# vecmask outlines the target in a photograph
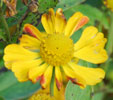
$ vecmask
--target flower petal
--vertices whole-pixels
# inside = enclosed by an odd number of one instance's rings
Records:
[[[64,96],[65,90],[65,88],[64,83],[60,90],[58,89],[54,81],[54,94],[55,100],[65,100],[65,94]]]
[[[94,85],[102,81],[102,80],[105,76],[105,73],[103,69],[99,68],[90,68],[77,65],[72,62],[70,62],[69,65],[74,71],[76,74],[84,79],[86,83],[84,84],[88,85]],[[85,83],[81,83],[83,84]]]
[[[75,32],[85,25],[86,24],[88,23],[89,19],[87,16],[83,16],[79,21],[75,28],[74,32]]]
[[[53,70],[53,66],[49,65],[48,67],[41,78],[41,81],[40,81],[42,88],[46,88],[50,82],[51,80]]]
[[[107,8],[111,9],[112,13],[113,11],[113,0],[103,0],[103,2],[106,6]]]
[[[60,34],[64,32],[67,21],[66,23],[66,19],[63,13],[63,11],[60,7],[59,9],[57,9],[55,17],[55,31],[56,33],[60,33]]]
[[[34,52],[32,52],[26,49],[19,45],[15,44],[10,44],[12,45],[9,45],[5,48],[4,52],[5,54],[3,58],[5,62],[5,66],[9,69],[11,69],[12,65],[13,62],[20,61],[31,60],[35,59],[39,57],[39,54]]]
[[[54,28],[55,21],[55,17],[54,10],[51,8],[50,7],[48,14],[43,14],[41,18],[41,22],[42,22],[44,28],[48,34],[53,34],[55,31],[55,26]]]
[[[42,34],[37,28],[30,24],[25,24],[23,30],[24,32],[40,40],[42,40],[43,35]]]
[[[89,18],[85,16],[81,13],[80,12],[76,12],[72,17],[70,17],[67,23],[65,30],[65,34],[66,36],[70,36],[76,31],[84,25],[89,21]]]
[[[28,35],[21,35],[23,36],[19,39],[20,41],[20,45],[27,49],[34,50],[38,50],[40,46],[40,41],[37,39]]]
[[[92,63],[97,64],[105,62],[108,58],[106,51],[104,49],[105,44],[107,40],[106,39],[105,37],[104,39],[103,33],[98,32],[98,31],[95,27],[91,26],[89,27],[84,30],[82,35],[80,39],[77,43],[75,43],[74,47],[75,51],[74,53],[74,57],[78,57],[77,58],[85,60]]]
[[[85,87],[86,82],[79,74],[75,73],[73,69],[69,66],[67,65],[63,65],[65,66],[62,66],[64,72],[69,78],[72,82],[78,84],[83,87]]]
[[[31,70],[30,68],[29,75],[29,79],[34,83],[38,81],[40,78],[41,80],[41,77],[44,73],[46,70],[48,66],[45,62],[44,64],[41,65],[33,68]]]
[[[85,28],[80,38],[77,42],[76,44],[75,42],[75,46],[74,46],[76,51],[82,48],[93,41],[93,40],[96,36],[98,32],[98,29],[97,28],[93,26],[88,26],[90,27]]]
[[[59,66],[55,66],[55,73],[56,85],[59,90],[61,89],[62,85],[62,77],[61,70]]]
[[[18,61],[13,63],[12,66],[12,70],[19,81],[21,82],[29,80],[28,73],[30,69],[38,66],[43,62],[42,59],[34,59],[36,60],[22,61]]]

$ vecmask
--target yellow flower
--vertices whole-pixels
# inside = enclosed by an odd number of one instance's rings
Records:
[[[58,89],[61,89],[62,85],[63,77],[65,74],[69,80],[70,79],[73,83],[75,83],[79,85],[83,88],[87,85],[94,85],[100,82],[101,82],[105,75],[105,73],[102,69],[98,68],[90,68],[82,66],[81,66],[76,63],[77,59],[81,59],[95,64],[99,64],[104,62],[106,61],[108,57],[106,51],[104,50],[104,46],[107,40],[104,37],[103,33],[97,31],[99,30],[93,26],[90,26],[85,29],[82,34],[81,38],[75,44],[71,38],[72,34],[88,22],[89,19],[81,13],[77,11],[72,17],[71,16],[67,22],[63,14],[62,9],[58,9],[55,14],[52,8],[50,8],[48,14],[43,14],[41,18],[41,21],[46,32],[41,33],[38,29],[33,26],[29,24],[25,24],[24,28],[23,29],[24,32],[29,34],[30,35],[23,34],[21,38],[20,39],[20,43],[18,44],[11,44],[6,47],[4,53],[5,53],[4,57],[5,65],[7,68],[12,70],[20,82],[30,80],[35,83],[39,80],[42,87],[45,88],[50,84],[51,79],[53,71],[53,68],[55,68],[55,79],[56,85]]]
[[[50,90],[49,89],[51,88],[47,87],[46,89],[41,89],[32,95],[29,99],[30,100],[64,100],[64,88],[60,88],[62,89],[59,91],[58,91],[56,86],[55,85],[54,83],[54,96],[51,96],[50,94]]]
[[[104,0],[104,4],[113,11],[113,0]]]

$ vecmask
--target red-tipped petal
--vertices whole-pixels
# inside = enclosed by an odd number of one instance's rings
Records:
[[[61,89],[62,85],[62,83],[57,80],[57,77],[56,80],[56,85],[59,91]]]
[[[88,24],[86,23],[90,20],[89,19],[87,16],[83,16],[78,23],[75,29],[75,31],[76,31],[86,24]]]
[[[27,33],[32,36],[36,38],[38,38],[36,36],[31,29],[32,28],[30,28],[26,26],[26,28],[25,26],[23,31],[26,33]]]
[[[24,32],[40,40],[42,39],[42,34],[41,33],[37,28],[30,24],[25,24],[23,30]]]
[[[45,78],[43,74],[41,77],[40,83],[43,89],[44,89],[46,88],[42,85],[45,83]]]
[[[73,83],[78,85],[82,88],[85,88],[85,85],[82,84],[77,82],[77,79],[68,77],[68,79],[72,81]]]

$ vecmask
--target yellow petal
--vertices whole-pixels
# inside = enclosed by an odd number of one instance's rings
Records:
[[[40,40],[42,40],[42,34],[37,28],[30,24],[25,24],[23,30],[24,32]]]
[[[54,25],[55,23],[55,17],[54,10],[51,8],[50,7],[48,14],[43,14],[41,18],[41,21],[44,28],[48,34],[53,34],[55,31]]]
[[[34,59],[36,60],[22,61],[18,61],[13,63],[12,66],[12,70],[19,81],[21,82],[29,80],[28,73],[30,69],[38,66],[43,62],[42,59]]]
[[[110,8],[113,13],[113,0],[103,0],[104,4],[109,8]]]
[[[23,36],[19,39],[20,41],[20,45],[27,49],[34,50],[38,50],[40,46],[40,41],[37,39],[28,35],[21,35]]]
[[[6,68],[11,69],[13,61],[4,61],[4,64]]]
[[[74,32],[75,32],[85,25],[86,24],[88,23],[89,19],[87,16],[83,16],[78,22],[75,28]]]
[[[9,45],[5,48],[4,53],[4,57],[3,58],[5,62],[6,65],[5,66],[9,69],[11,69],[11,66],[13,62],[20,61],[30,60],[35,59],[39,57],[39,54],[34,52],[28,51],[30,50],[25,49],[21,46],[16,44],[13,44]]]
[[[67,77],[69,77],[70,80],[74,83],[78,84],[83,87],[85,87],[86,82],[79,74],[75,73],[73,69],[69,66],[67,65],[62,66],[63,68],[63,70]]]
[[[66,19],[64,15],[63,16],[63,11],[60,7],[58,10],[57,8],[55,19],[55,32],[57,33],[61,33],[59,34],[64,33],[65,28],[66,24]]]
[[[63,85],[59,91],[54,81],[54,96],[56,100],[65,100],[65,95],[64,97],[65,90],[65,86]]]
[[[88,17],[84,16],[83,15],[82,13],[78,12],[77,12],[71,17],[70,17],[67,23],[65,30],[65,34],[66,36],[70,36],[76,31],[84,25],[89,21]]]
[[[53,70],[53,66],[49,65],[47,69],[46,70],[43,75],[40,83],[41,83],[42,88],[46,88],[48,85],[49,84],[50,84],[51,79]]]
[[[59,90],[61,89],[62,85],[62,77],[61,70],[59,66],[55,66],[55,73],[56,85]]]
[[[80,49],[93,41],[93,40],[96,36],[98,32],[98,29],[97,28],[93,26],[90,26],[85,29],[84,30],[80,38],[77,42],[77,44],[76,42],[74,46],[76,51]]]
[[[75,49],[74,56],[80,59],[82,59],[92,63],[97,64],[105,62],[108,58],[106,51],[104,49],[105,44],[107,40],[106,39],[105,37],[104,39],[103,33],[98,32],[98,31],[95,27],[91,26],[89,27],[84,30],[82,35],[80,39],[76,44],[75,42],[74,49]]]
[[[105,76],[105,73],[103,69],[99,68],[90,68],[77,65],[71,62],[70,61],[69,65],[74,71],[76,74],[84,79],[86,83],[84,84],[88,85],[94,85],[102,81],[102,80]],[[83,84],[85,83],[81,83]]]
[[[33,68],[31,70],[30,68],[29,75],[29,79],[34,83],[38,81],[40,78],[41,80],[41,77],[44,73],[46,70],[48,66],[45,62],[44,64],[41,65]]]

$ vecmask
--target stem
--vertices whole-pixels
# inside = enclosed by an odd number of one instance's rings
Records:
[[[0,0],[0,5],[2,8],[3,2],[3,0]]]
[[[109,30],[108,39],[107,43],[106,48],[108,52],[108,56],[109,54],[110,56],[113,51],[113,12],[111,12],[111,16],[110,20],[111,18],[110,22],[111,21]]]
[[[0,6],[0,23],[1,21],[0,25],[1,23],[4,27],[5,31],[7,35],[7,39],[10,43],[11,41],[10,34],[9,30],[8,25],[3,15],[2,8]]]
[[[54,85],[55,73],[55,67],[53,67],[52,80],[51,78],[50,89],[50,95],[53,96],[54,96]]]

